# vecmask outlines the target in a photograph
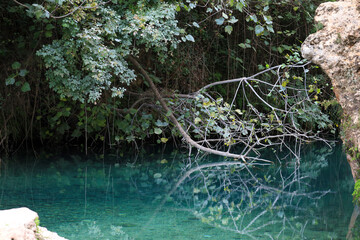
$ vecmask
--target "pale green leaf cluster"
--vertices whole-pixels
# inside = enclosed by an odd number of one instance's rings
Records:
[[[47,69],[46,74],[50,87],[63,97],[69,97],[75,100],[93,102],[97,101],[102,95],[104,91],[111,91],[112,97],[122,97],[125,90],[124,86],[130,84],[136,77],[134,72],[127,64],[126,57],[131,54],[136,55],[143,49],[157,52],[161,61],[166,58],[168,50],[174,49],[180,41],[177,37],[181,34],[175,19],[175,7],[167,4],[162,4],[151,8],[143,7],[139,1],[138,11],[134,13],[128,9],[122,9],[116,6],[99,5],[95,12],[88,13],[87,19],[79,19],[72,16],[62,19],[62,37],[43,47],[37,52],[38,56],[42,57]]]

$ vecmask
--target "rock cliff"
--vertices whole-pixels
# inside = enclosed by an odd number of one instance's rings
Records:
[[[329,77],[330,77],[336,97],[343,110],[342,129],[342,138],[345,144],[347,152],[347,158],[352,170],[354,180],[360,179],[360,110],[360,11],[360,1],[356,0],[345,0],[343,1],[322,3],[316,10],[315,22],[321,29],[307,38],[302,45],[302,53],[303,57],[320,66]]]

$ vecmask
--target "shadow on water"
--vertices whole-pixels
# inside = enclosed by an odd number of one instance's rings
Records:
[[[300,166],[292,159],[274,159],[274,164],[259,166],[255,164],[232,164],[219,166],[215,163],[225,160],[217,157],[188,158],[175,153],[163,154],[148,154],[143,160],[139,159],[135,162],[128,158],[120,158],[109,156],[98,160],[96,156],[85,161],[76,155],[64,157],[57,156],[41,157],[37,160],[25,157],[15,157],[2,162],[0,181],[0,208],[5,209],[23,206],[29,207],[39,213],[42,225],[64,237],[71,239],[345,239],[353,207],[351,196],[353,185],[351,174],[340,145],[331,150],[319,145],[310,145],[303,149]]]

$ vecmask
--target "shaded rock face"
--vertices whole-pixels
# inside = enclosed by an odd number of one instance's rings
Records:
[[[36,226],[35,220],[38,219],[38,214],[30,209],[23,207],[25,208],[20,208],[5,210],[0,210],[0,239],[3,240],[67,240],[64,238],[60,237],[55,233],[49,231],[45,228]]]
[[[308,37],[304,42],[301,49],[303,57],[319,65],[330,78],[332,82],[334,92],[339,103],[342,106],[344,115],[342,120],[343,140],[347,149],[347,158],[352,170],[354,180],[360,179],[360,158],[357,154],[360,149],[360,1],[356,0],[347,0],[343,1],[322,3],[316,10],[315,22],[319,25],[323,25],[322,29]]]

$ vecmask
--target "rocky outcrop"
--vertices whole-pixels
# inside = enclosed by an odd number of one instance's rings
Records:
[[[343,133],[342,138],[345,144],[347,151],[347,158],[352,170],[354,180],[360,179],[360,101],[360,1],[356,0],[347,0],[343,1],[322,3],[316,11],[315,21],[321,29],[307,38],[302,45],[302,53],[303,57],[319,65],[330,78],[332,82],[334,92],[339,103],[343,109],[342,131]]]
[[[25,208],[20,208],[5,210],[0,210],[0,239],[3,240],[67,240],[59,236],[55,233],[49,231],[43,227],[37,226],[36,222],[37,222],[39,218],[37,213],[29,209],[24,207]]]

